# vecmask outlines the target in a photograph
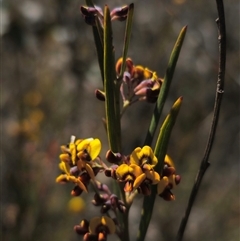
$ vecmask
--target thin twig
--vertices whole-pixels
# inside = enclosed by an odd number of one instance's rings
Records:
[[[216,21],[218,26],[218,30],[219,52],[219,66],[217,84],[215,99],[213,118],[208,140],[205,152],[203,158],[201,162],[200,168],[196,177],[195,182],[193,186],[184,217],[182,219],[178,232],[176,241],[181,241],[183,237],[190,213],[198,192],[202,179],[206,171],[210,164],[208,160],[210,155],[215,136],[219,115],[221,105],[221,101],[223,96],[224,90],[224,78],[225,74],[226,54],[226,32],[225,27],[224,6],[222,0],[216,0],[217,7],[218,13],[218,17]]]

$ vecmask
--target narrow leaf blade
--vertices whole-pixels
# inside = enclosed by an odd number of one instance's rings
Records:
[[[150,124],[145,140],[145,145],[151,145],[156,129],[158,125],[159,121],[162,111],[164,105],[168,94],[173,76],[178,59],[181,49],[185,36],[187,30],[187,26],[186,26],[182,28],[182,29],[175,44],[170,57],[167,69],[165,75],[162,87],[161,88],[154,111]]]

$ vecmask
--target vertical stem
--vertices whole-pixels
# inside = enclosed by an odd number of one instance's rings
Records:
[[[190,213],[198,192],[202,179],[206,171],[210,164],[208,161],[211,151],[215,136],[219,115],[221,105],[221,101],[223,96],[224,90],[224,78],[225,74],[226,56],[226,32],[225,27],[224,6],[222,0],[216,0],[217,8],[219,17],[216,21],[218,26],[219,54],[219,66],[217,84],[215,99],[213,118],[208,140],[205,152],[194,184],[192,189],[185,214],[181,222],[178,232],[176,241],[182,241],[184,233],[188,220]]]

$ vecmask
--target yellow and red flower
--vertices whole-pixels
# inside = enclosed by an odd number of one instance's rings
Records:
[[[95,179],[95,176],[101,168],[94,160],[97,158],[101,150],[101,143],[99,139],[90,138],[86,139],[79,139],[75,140],[75,136],[72,136],[69,144],[61,146],[61,149],[63,153],[59,156],[61,161],[58,168],[64,173],[56,178],[56,182],[61,183],[68,182],[72,182],[76,184],[76,186],[72,192],[72,195],[79,195],[83,191],[87,192],[87,186],[90,180],[91,179]]]
[[[138,179],[143,173],[141,167],[138,166],[134,164],[129,164],[131,165],[125,164],[121,164],[116,170],[116,174],[117,180],[118,180],[125,183],[124,190],[126,192],[132,192],[133,190],[134,189],[140,185],[138,185],[139,183]]]
[[[83,235],[83,240],[88,241],[96,240],[97,241],[106,241],[107,239],[107,235],[110,234],[114,234],[116,231],[116,226],[114,222],[111,218],[106,216],[101,216],[103,217],[95,217],[90,220],[90,222],[89,222],[86,220],[82,220],[80,224],[79,225],[75,225],[74,229],[78,234]]]
[[[56,182],[59,183],[73,182],[75,184],[82,190],[86,192],[87,192],[87,189],[85,185],[81,180],[81,178],[70,173],[70,167],[68,163],[62,161],[59,165],[59,167],[64,174],[59,175],[56,179]]]
[[[174,194],[170,191],[174,188],[179,184],[181,179],[180,175],[177,175],[176,172],[173,161],[167,154],[164,161],[163,177],[159,183],[157,188],[158,194],[161,197],[165,200],[168,201],[175,200],[175,197]]]
[[[131,154],[129,158],[129,163],[120,165],[116,170],[116,176],[118,181],[122,182],[126,183],[125,184],[124,188],[125,192],[131,192],[136,189],[138,189],[145,194],[149,194],[150,192],[150,187],[148,191],[148,192],[142,190],[146,190],[146,185],[149,186],[149,184],[153,185],[157,184],[160,180],[160,177],[158,173],[154,171],[154,167],[157,163],[158,161],[152,150],[150,146],[144,146],[143,148],[137,147]]]
[[[134,149],[130,156],[130,162],[131,164],[135,164],[142,167],[144,169],[152,169],[158,162],[157,158],[154,154],[150,146],[145,146],[142,148],[138,147]]]

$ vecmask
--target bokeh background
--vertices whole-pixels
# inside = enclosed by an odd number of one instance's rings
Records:
[[[60,145],[68,143],[71,135],[75,135],[80,138],[97,137],[101,139],[103,144],[102,157],[108,148],[106,136],[101,120],[104,115],[103,102],[98,101],[94,95],[94,90],[102,87],[91,27],[85,24],[79,10],[80,5],[84,5],[84,1],[64,0],[18,0],[1,1],[1,118],[1,241],[40,241],[45,240],[74,241],[83,239],[73,231],[73,226],[83,219],[99,215],[99,209],[92,206],[90,202],[93,194],[91,190],[89,195],[83,194],[79,200],[71,200],[70,192],[73,185],[55,184],[55,179],[59,172],[58,168]],[[140,64],[157,71],[159,76],[164,76],[171,50],[182,27],[188,24],[188,30],[174,76],[172,85],[164,111],[164,117],[173,103],[179,96],[183,96],[184,102],[172,134],[168,152],[174,160],[178,172],[182,177],[182,182],[175,191],[176,201],[166,202],[160,198],[156,200],[153,217],[146,240],[174,240],[181,220],[183,216],[194,180],[205,149],[211,123],[218,68],[218,35],[215,21],[217,14],[215,1],[163,0],[139,0],[135,2],[135,12],[129,54],[135,64]],[[227,58],[225,92],[215,141],[210,158],[211,165],[205,175],[188,223],[184,240],[200,240],[234,241],[239,240],[239,107],[239,0],[225,1],[225,9],[227,33]],[[134,105],[128,110],[122,120],[123,142],[123,152],[128,155],[136,146],[143,143],[153,108],[152,104],[142,102]],[[136,236],[142,199],[139,195],[132,206],[130,220],[132,241]],[[116,58],[121,55],[124,29],[124,23],[114,22],[113,27]],[[95,0],[96,4],[103,7],[107,3],[111,8],[129,3],[129,0],[125,1]]]

